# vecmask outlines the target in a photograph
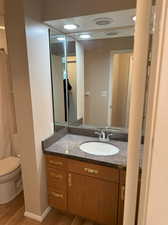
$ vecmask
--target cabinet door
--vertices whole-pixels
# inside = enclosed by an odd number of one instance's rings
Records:
[[[72,173],[69,173],[69,178],[68,201],[68,210],[73,214],[88,218],[89,219],[93,220],[101,224],[112,225],[116,225],[117,221],[118,197],[118,184],[116,183],[105,181],[95,178],[76,174]]]

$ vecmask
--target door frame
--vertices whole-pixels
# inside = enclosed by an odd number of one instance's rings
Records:
[[[166,84],[167,81],[163,74],[165,69],[167,65],[164,60],[165,58],[163,55],[166,50],[165,45],[168,47],[167,43],[165,39],[166,31],[165,31],[167,26],[166,21],[168,24],[168,4],[167,0],[157,0],[156,3],[157,6],[155,12],[155,31],[153,37],[152,57],[151,66],[151,75],[149,78],[149,93],[147,109],[146,129],[145,133],[144,154],[144,158],[142,168],[142,181],[140,197],[139,212],[138,221],[138,225],[151,225],[154,221],[158,222],[159,216],[162,218],[162,223],[160,220],[160,224],[167,224],[166,218],[165,211],[160,208],[160,212],[155,213],[155,207],[154,202],[156,205],[156,195],[152,194],[152,189],[154,180],[156,180],[158,175],[154,173],[153,163],[156,156],[155,148],[155,144],[158,138],[156,135],[157,129],[157,114],[159,114],[161,109],[159,109],[159,94],[161,91],[161,82]],[[158,196],[162,195],[166,197],[167,193],[167,189],[163,186],[158,189]],[[158,168],[164,178],[165,168]],[[164,203],[160,201],[164,197],[161,197],[159,203],[157,200],[157,205]],[[159,154],[163,154],[158,152],[157,155],[157,159],[159,159]],[[160,80],[162,74],[162,81]],[[166,193],[162,192],[166,190]]]
[[[125,196],[124,209],[124,225],[134,225],[135,223],[137,204],[137,194],[139,175],[140,152],[142,132],[143,111],[144,107],[144,102],[146,81],[146,77],[148,57],[149,45],[149,40],[151,28],[150,23],[151,25],[152,0],[137,0],[136,16],[135,31],[134,48],[133,57],[133,67],[132,71],[133,75],[132,80],[131,96],[129,121],[128,144],[128,150],[126,178]]]
[[[108,94],[108,103],[107,118],[107,123],[110,128],[112,125],[112,107],[113,109],[112,102],[112,89],[113,85],[112,78],[113,74],[112,76],[113,66],[113,56],[116,54],[132,53],[133,53],[133,49],[125,49],[121,50],[112,50],[110,51],[109,64],[109,79]]]

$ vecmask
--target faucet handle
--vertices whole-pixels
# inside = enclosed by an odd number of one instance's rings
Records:
[[[99,132],[100,131],[96,131],[93,133],[99,136],[100,139],[101,135],[101,131]]]
[[[110,140],[110,137],[114,135],[111,133],[107,135],[107,139]]]
[[[106,137],[106,133],[104,129],[99,130],[101,131],[96,131],[95,134],[97,134],[99,136],[99,140],[104,141],[105,141]]]

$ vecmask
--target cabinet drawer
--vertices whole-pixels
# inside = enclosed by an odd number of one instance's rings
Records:
[[[47,155],[46,158],[47,162],[47,166],[53,168],[57,168],[64,169],[64,171],[67,167],[67,159],[62,157],[55,156],[51,156]]]
[[[69,159],[68,162],[68,168],[70,172],[73,172],[77,174],[85,175],[93,177],[95,177],[106,180],[116,182],[118,183],[119,181],[119,173],[118,169],[108,167],[92,164]]]
[[[54,188],[49,188],[48,191],[48,199],[49,205],[55,208],[62,210],[67,210],[67,195],[66,191],[58,190],[52,189]]]
[[[61,170],[53,168],[48,168],[47,172],[48,178],[48,186],[50,187],[57,188],[61,189],[60,188],[64,190],[67,188],[67,175],[66,171]]]

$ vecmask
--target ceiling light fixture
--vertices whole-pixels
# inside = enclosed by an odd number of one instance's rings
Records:
[[[57,37],[57,40],[60,41],[65,41],[65,38],[63,37]]]
[[[132,19],[135,23],[136,20],[136,16],[133,16]]]
[[[74,24],[66,24],[65,26],[64,24],[64,29],[69,30],[74,30],[78,28],[78,26]]]
[[[5,30],[5,26],[0,26],[1,31],[2,30]]]
[[[81,34],[80,37],[82,39],[90,39],[91,37],[91,35],[89,34]]]

